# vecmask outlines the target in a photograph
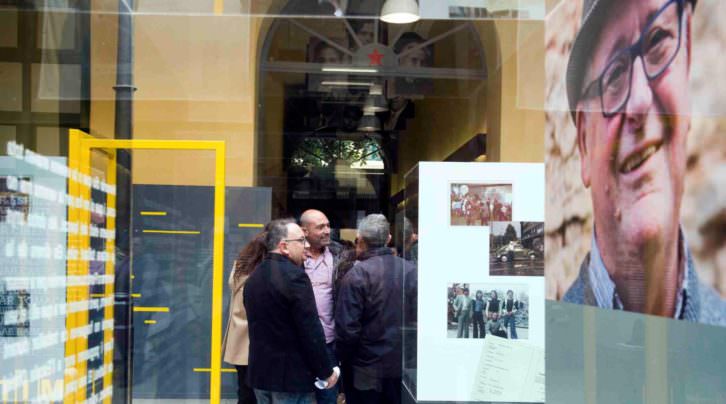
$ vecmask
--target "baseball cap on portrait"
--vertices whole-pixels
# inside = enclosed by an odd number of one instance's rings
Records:
[[[590,55],[601,31],[613,4],[613,0],[583,0],[583,10],[580,28],[574,40],[568,63],[566,77],[566,84],[569,107],[573,123],[575,122],[575,110],[577,102],[581,94],[584,77]],[[684,0],[691,3],[696,6],[697,0]]]

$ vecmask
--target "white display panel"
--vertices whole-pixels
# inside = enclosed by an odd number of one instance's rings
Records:
[[[452,196],[452,184],[512,184],[511,220],[521,222],[544,222],[544,164],[477,163],[419,163],[418,222],[419,248],[418,264],[417,401],[505,401],[509,402],[544,401],[544,349],[545,343],[544,278],[540,276],[491,276],[489,272],[490,227],[481,225],[459,226],[451,224]],[[447,287],[453,283],[463,283],[507,288],[511,285],[521,285],[528,290],[528,336],[523,340],[504,339],[488,335],[483,339],[457,339],[448,337]],[[505,370],[496,374],[485,371],[484,361],[491,363],[492,354],[502,345],[509,347],[498,367]],[[482,389],[482,383],[492,383],[500,376],[504,389]],[[521,380],[508,380],[523,375]]]

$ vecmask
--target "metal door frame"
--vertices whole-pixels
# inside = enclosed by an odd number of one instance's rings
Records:
[[[132,139],[128,140],[95,138],[77,129],[70,129],[69,134],[69,167],[82,175],[78,178],[69,180],[69,195],[90,201],[91,185],[81,179],[90,178],[91,158],[91,149],[105,149],[110,155],[107,165],[106,182],[115,187],[117,149],[144,150],[205,150],[215,152],[214,201],[212,299],[210,360],[210,404],[220,404],[221,389],[222,360],[221,356],[223,305],[223,265],[225,210],[225,183],[226,141],[162,140]],[[87,340],[76,338],[66,341],[66,357],[88,350]],[[76,218],[82,226],[90,224],[90,209],[69,206],[69,219]],[[104,386],[111,386],[112,378],[113,350],[103,351],[105,373],[104,377]],[[88,261],[68,260],[69,274],[89,275]],[[88,288],[67,287],[68,301],[80,301],[89,299]],[[74,246],[80,249],[90,244],[90,235],[69,235],[69,247]],[[74,327],[88,320],[88,311],[70,314],[67,319],[67,326]],[[65,395],[65,402],[83,401],[86,395],[85,382],[78,389]],[[76,371],[73,376],[66,376],[65,385],[86,376],[86,362],[74,364]],[[106,298],[114,298],[114,284],[106,283],[105,292]],[[115,231],[115,215],[107,218],[106,230]],[[113,329],[104,331],[104,345],[113,341]],[[104,320],[113,319],[113,305],[105,307]],[[114,262],[111,260],[106,262],[106,275],[114,275]],[[107,207],[115,209],[115,194],[108,194]],[[114,254],[114,240],[107,240],[105,252]],[[111,399],[110,395],[102,401],[110,404]]]

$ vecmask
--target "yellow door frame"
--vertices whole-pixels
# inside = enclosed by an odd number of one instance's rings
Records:
[[[221,388],[222,360],[221,356],[223,296],[223,263],[225,208],[225,157],[226,143],[221,141],[159,140],[134,139],[128,140],[95,138],[79,130],[70,129],[69,167],[76,170],[83,175],[90,176],[91,158],[91,149],[104,149],[110,152],[111,157],[107,164],[107,184],[116,185],[116,157],[118,149],[142,150],[206,150],[215,152],[214,200],[212,302],[210,362],[210,403],[219,404],[221,397]],[[69,181],[69,194],[86,200],[90,200],[90,187],[80,181]],[[87,350],[87,340],[76,339],[67,341],[66,348],[66,356]],[[82,225],[90,223],[90,212],[77,208],[69,209],[69,219],[75,217]],[[88,264],[78,260],[72,263],[69,259],[69,274],[88,275]],[[69,236],[69,247],[74,246],[82,248],[86,242],[90,245],[90,236],[75,236]],[[65,395],[65,403],[85,400],[85,386],[77,389],[74,394]],[[84,321],[88,321],[88,311],[81,313],[67,319],[67,326],[77,326]],[[88,288],[84,291],[77,289],[69,290],[69,296],[76,300],[88,299]],[[72,374],[85,377],[85,363],[76,363]],[[104,353],[104,364],[109,370],[112,363],[112,352]],[[105,308],[104,319],[113,319],[113,306]],[[104,335],[104,344],[112,340],[113,330],[105,330]],[[104,375],[104,386],[111,386],[112,375],[110,371]],[[113,298],[113,284],[106,284],[105,296]],[[107,231],[115,230],[115,219],[110,217],[107,221]],[[109,195],[107,202],[108,207],[115,209],[115,195]],[[113,274],[114,267],[113,262],[107,262],[106,275]],[[114,241],[107,241],[107,252],[113,253]],[[110,397],[103,401],[110,403]],[[66,380],[66,385],[74,380]]]

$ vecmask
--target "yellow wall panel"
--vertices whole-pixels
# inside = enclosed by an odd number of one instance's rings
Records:
[[[256,34],[252,30],[251,17],[242,15],[228,16],[138,13],[134,20],[134,84],[137,88],[134,98],[134,139],[223,140],[227,142],[227,186],[249,186],[255,184],[255,65]],[[102,1],[93,5],[95,11],[92,15],[91,131],[95,136],[114,137],[114,91],[116,62],[117,14],[108,12],[117,10],[116,1]],[[133,160],[133,182],[139,184],[192,185],[213,185],[214,160],[200,152],[176,152],[157,153],[136,151]]]
[[[544,21],[527,21],[508,20],[495,22],[500,46],[501,66],[498,72],[501,76],[501,87],[498,105],[501,111],[498,111],[500,127],[495,130],[490,130],[491,136],[488,140],[488,160],[506,162],[544,162],[544,112],[543,108],[544,78]]]

